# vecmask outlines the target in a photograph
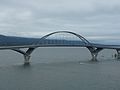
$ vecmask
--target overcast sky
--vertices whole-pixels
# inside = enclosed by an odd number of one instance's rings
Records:
[[[0,0],[0,32],[1,34],[16,35],[28,36],[32,35],[33,36],[37,36],[41,34],[45,34],[53,31],[64,30],[73,31],[83,35],[84,36],[96,36],[94,35],[102,36],[100,35],[107,36],[111,37],[109,36],[119,37],[120,33],[120,0]]]

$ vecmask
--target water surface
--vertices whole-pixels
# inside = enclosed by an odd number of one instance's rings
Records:
[[[4,51],[0,51],[0,90],[120,90],[120,69],[119,71],[120,65],[120,61],[116,60],[111,56],[117,52],[114,50],[104,50],[99,53],[98,58],[99,62],[90,62],[91,57],[89,51],[85,48],[38,48],[32,55],[31,61],[31,65],[29,66],[24,66],[23,63],[23,56],[13,51],[8,50]]]

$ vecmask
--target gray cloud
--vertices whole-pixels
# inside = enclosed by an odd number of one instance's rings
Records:
[[[94,35],[95,36],[99,35],[100,36],[105,35],[103,36],[108,35],[119,36],[120,32],[120,6],[120,1],[118,0],[71,0],[1,0],[0,3],[0,33],[3,34],[7,34],[11,35],[13,34],[27,36],[28,33],[28,35],[32,35],[34,34],[34,36],[40,34],[40,31],[43,35],[43,33],[55,31],[60,30],[70,30],[75,32],[80,33],[86,36]],[[29,34],[32,33],[34,33],[33,34]]]

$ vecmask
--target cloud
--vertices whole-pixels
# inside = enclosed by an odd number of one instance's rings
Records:
[[[95,35],[93,36],[100,35],[98,36],[106,35],[110,35],[114,36],[118,35],[119,37],[120,31],[119,32],[120,26],[120,1],[118,0],[71,0],[19,0],[1,0],[0,3],[0,33],[7,34],[11,33],[18,35],[25,36],[38,36],[39,33],[38,32],[44,33],[61,30],[68,30],[76,32],[82,34],[86,36]]]

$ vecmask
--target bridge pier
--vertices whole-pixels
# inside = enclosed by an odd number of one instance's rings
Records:
[[[97,57],[99,52],[104,49],[102,48],[97,48],[91,47],[87,47],[90,52],[92,56],[91,62],[92,61],[97,61]]]
[[[30,62],[30,57],[32,56],[29,55],[24,55],[24,65],[29,65],[30,64],[29,60]]]
[[[34,48],[27,48],[29,49],[25,51],[18,49],[11,49],[17,52],[22,54],[24,57],[24,65],[29,65],[31,63],[29,62],[32,52],[36,49]]]
[[[98,53],[91,53],[92,57],[91,61],[97,61],[97,57]]]
[[[117,59],[120,59],[120,49],[116,49],[117,51]]]

